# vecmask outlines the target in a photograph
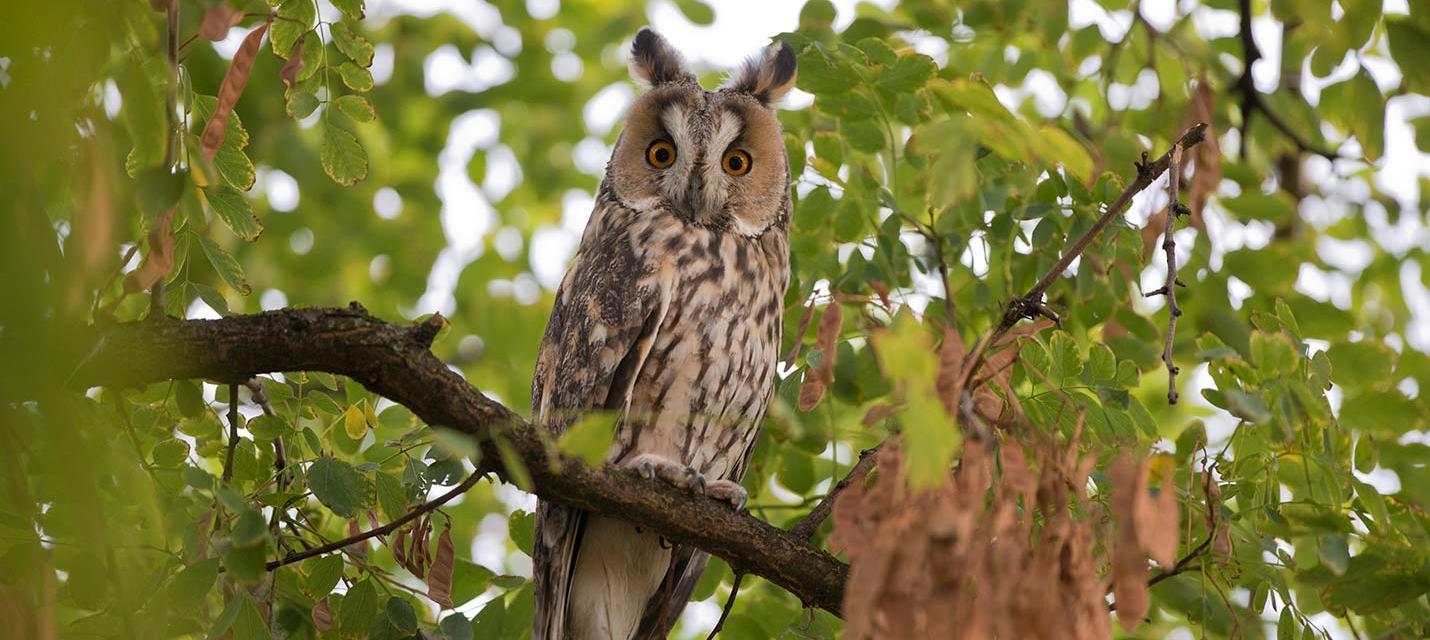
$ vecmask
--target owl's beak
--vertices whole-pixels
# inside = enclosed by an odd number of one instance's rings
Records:
[[[715,213],[712,208],[705,191],[706,185],[704,174],[705,167],[703,162],[697,162],[692,166],[686,190],[681,199],[681,203],[685,209],[684,213],[693,221],[707,222],[712,219]]]

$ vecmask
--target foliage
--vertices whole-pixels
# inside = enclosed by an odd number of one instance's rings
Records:
[[[1389,16],[1378,2],[1184,2],[1170,23],[1155,25],[1133,3],[1100,2],[1126,29],[1075,24],[1064,1],[857,4],[851,20],[826,0],[810,0],[783,39],[799,51],[799,84],[813,104],[780,112],[797,186],[785,331],[789,360],[746,481],[754,515],[791,526],[855,464],[857,452],[893,437],[914,488],[937,487],[958,463],[971,426],[938,374],[965,357],[1136,176],[1138,160],[1164,152],[1192,122],[1209,122],[1209,139],[1184,159],[1187,218],[1175,218],[1181,314],[1172,346],[1183,402],[1169,406],[1161,354],[1168,313],[1160,299],[1143,299],[1165,279],[1159,237],[1168,214],[1162,181],[1137,199],[1045,293],[1060,328],[1024,323],[1004,350],[991,349],[975,408],[1009,452],[1033,437],[1075,441],[1094,466],[1078,524],[1116,548],[1126,482],[1175,492],[1179,524],[1173,559],[1112,561],[1120,591],[1128,574],[1154,580],[1140,634],[1245,635],[1275,623],[1277,637],[1319,637],[1347,625],[1371,637],[1424,635],[1430,622],[1427,518],[1428,319],[1408,302],[1430,285],[1423,170],[1391,167],[1395,112],[1424,112],[1430,15],[1422,2]],[[357,301],[389,319],[442,311],[451,324],[433,348],[480,389],[522,412],[563,246],[574,244],[601,166],[619,130],[575,113],[597,93],[628,96],[622,44],[646,21],[643,5],[570,0],[546,16],[538,3],[497,0],[475,26],[451,13],[401,16],[357,0],[177,0],[174,64],[164,1],[22,0],[0,23],[0,190],[8,195],[0,277],[0,621],[30,637],[387,637],[514,638],[526,635],[534,601],[524,573],[533,527],[530,501],[485,482],[391,536],[269,570],[284,555],[391,520],[465,479],[471,447],[349,381],[322,374],[261,377],[251,388],[188,381],[139,388],[70,389],[64,380],[89,349],[87,324]],[[720,632],[723,638],[833,637],[843,622],[751,577]],[[477,62],[479,86],[429,96],[430,68],[452,48]],[[1279,55],[1259,50],[1230,25],[1247,9],[1281,32]],[[595,460],[611,424],[592,417],[560,447]],[[715,559],[694,597],[722,604],[734,577]],[[691,21],[709,23],[713,10],[699,0],[675,3]],[[1117,474],[1112,461],[1125,451],[1153,460]],[[1040,85],[1060,100],[1019,99],[1016,88]],[[1413,122],[1419,149],[1430,149],[1424,115]]]

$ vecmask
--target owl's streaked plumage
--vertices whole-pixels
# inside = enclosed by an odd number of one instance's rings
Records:
[[[539,354],[531,395],[536,420],[558,434],[585,410],[606,409],[622,415],[607,462],[643,470],[648,476],[703,486],[714,496],[742,501],[739,484],[773,392],[781,329],[783,295],[788,282],[789,171],[781,130],[772,106],[794,85],[795,57],[788,45],[775,44],[758,54],[717,91],[705,91],[667,41],[646,28],[637,35],[632,48],[632,73],[651,87],[630,108],[577,253],[561,285]],[[538,640],[664,638],[677,619],[708,560],[705,553],[669,544],[629,523],[543,502],[538,509],[534,564],[537,609],[532,634]]]

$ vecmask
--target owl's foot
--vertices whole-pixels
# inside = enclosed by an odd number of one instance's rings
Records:
[[[626,467],[634,470],[648,480],[660,480],[681,489],[687,490],[702,496],[707,496],[730,504],[737,510],[742,508],[747,498],[747,492],[737,483],[727,480],[708,481],[703,475],[693,468],[655,454],[645,453],[638,456],[626,463]]]

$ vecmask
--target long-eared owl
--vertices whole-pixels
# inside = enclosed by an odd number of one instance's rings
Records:
[[[795,55],[788,45],[775,43],[754,56],[717,91],[704,90],[679,55],[661,36],[645,28],[633,40],[631,66],[634,77],[651,87],[630,106],[578,250],[560,286],[539,354],[531,395],[535,420],[557,434],[589,410],[609,411],[620,416],[608,463],[740,505],[746,496],[740,484],[773,390],[785,290],[789,280],[788,235],[791,205],[788,160],[774,105],[795,85]],[[674,625],[709,558],[702,551],[666,544],[658,535],[627,522],[544,502],[538,508],[534,561],[536,604],[533,637],[541,640],[663,638]]]

